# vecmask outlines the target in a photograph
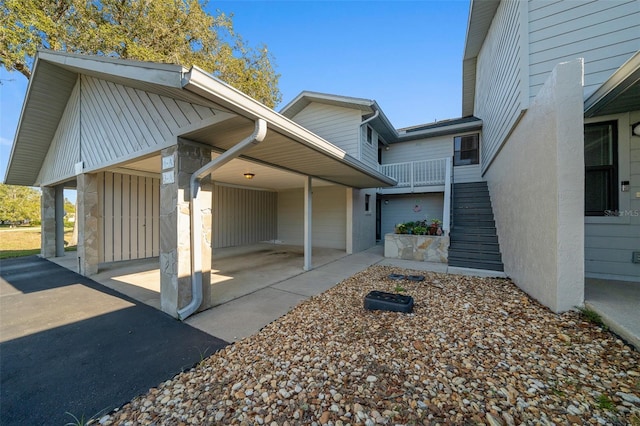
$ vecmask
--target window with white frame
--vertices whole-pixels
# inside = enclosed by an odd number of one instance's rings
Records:
[[[366,213],[370,213],[371,212],[370,207],[370,194],[365,194],[365,211]]]
[[[366,139],[367,143],[372,144],[373,142],[373,130],[371,127],[367,126],[366,131]]]

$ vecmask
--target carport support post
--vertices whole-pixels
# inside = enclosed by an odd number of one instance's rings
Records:
[[[99,212],[98,195],[97,174],[82,173],[77,176],[77,209],[76,220],[78,220],[78,240],[77,253],[79,261],[79,273],[86,276],[94,275],[98,272],[99,254],[98,244],[99,242],[98,219]]]
[[[312,269],[312,178],[308,175],[305,180],[304,193],[304,264],[303,268],[306,272]]]
[[[177,317],[177,311],[191,302],[191,267],[190,248],[191,242],[190,199],[190,178],[192,173],[211,161],[211,151],[202,145],[180,140],[177,145],[161,150],[162,176],[160,191],[160,255],[161,309],[167,314]],[[203,184],[198,194],[201,211],[192,213],[202,215],[202,229],[195,231],[203,233],[202,244],[197,253],[202,259],[202,284],[203,300],[199,310],[211,308],[211,206],[211,185]]]
[[[56,254],[56,191],[54,187],[41,186],[41,257],[46,258],[53,258]]]

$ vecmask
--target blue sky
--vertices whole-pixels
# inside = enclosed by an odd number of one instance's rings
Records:
[[[430,1],[284,1],[249,0],[221,1],[210,0],[208,10],[214,14],[216,9],[233,14],[234,29],[252,46],[265,44],[274,56],[283,98],[278,110],[302,91],[307,90],[376,100],[395,127],[398,128],[461,116],[462,57],[469,4],[468,0]],[[1,70],[0,78],[0,175],[3,180],[28,81],[22,75]]]

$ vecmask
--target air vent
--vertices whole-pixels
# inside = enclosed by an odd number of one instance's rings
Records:
[[[635,263],[640,264],[640,251],[636,251],[632,252],[632,262]]]

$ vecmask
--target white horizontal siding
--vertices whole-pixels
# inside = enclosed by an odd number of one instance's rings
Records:
[[[431,194],[409,195],[381,197],[381,217],[382,221],[381,226],[381,231],[383,236],[387,233],[393,233],[396,225],[403,222],[435,219],[442,220],[444,200],[442,192]]]
[[[292,118],[292,120],[331,143],[346,151],[349,155],[358,158],[358,145],[360,141],[361,110],[358,110],[312,102]]]
[[[346,249],[346,203],[345,188],[337,186],[313,187],[312,192],[312,246],[319,247],[341,249]],[[304,240],[304,217],[303,190],[297,189],[296,190],[282,191],[278,193],[278,240],[282,240],[285,244],[302,245]]]
[[[80,126],[79,122],[80,118],[79,112],[80,108],[80,93],[79,86],[77,83],[72,92],[53,138],[39,175],[38,182],[45,184],[55,182],[61,178],[74,175],[74,164],[80,161],[79,147],[80,145]]]
[[[476,93],[474,109],[476,115],[483,120],[483,145],[481,153],[481,163],[484,170],[493,158],[518,118],[523,107],[522,102],[523,79],[527,80],[521,75],[521,25],[519,1],[503,1],[499,6],[477,60],[476,85]]]
[[[389,150],[383,150],[382,155],[382,164],[388,164],[435,159],[449,157],[453,157],[453,136],[440,137],[397,143],[392,144]]]
[[[566,1],[529,0],[529,30],[530,44],[529,48],[530,78],[529,97],[534,97],[556,64],[580,57],[584,59],[584,92],[585,98],[592,94],[608,77],[636,52],[640,49],[640,0],[617,0],[584,2]]]
[[[276,239],[277,235],[277,192],[244,189],[219,185],[213,185],[213,247],[218,248],[245,245]]]
[[[372,128],[372,135],[371,144],[367,140],[367,126],[360,126],[361,131],[360,135],[361,153],[361,161],[373,168],[376,169],[378,168],[378,133]]]
[[[481,176],[481,169],[480,164],[476,165],[458,166],[454,167],[453,175],[454,183],[461,183],[478,182],[483,180]]]
[[[630,180],[630,187],[628,192],[619,192],[619,209],[623,217],[603,219],[606,223],[596,223],[588,218],[585,227],[585,272],[586,276],[603,277],[610,277],[625,280],[640,281],[640,264],[635,264],[631,262],[633,251],[640,251],[640,198],[635,195],[640,192],[640,144],[637,143],[638,137],[631,136],[629,123],[634,123],[640,121],[640,110],[629,113],[627,119],[626,114],[617,117],[619,125],[618,129],[619,139],[618,143],[619,155],[619,180]],[[628,164],[628,173],[626,168]]]

